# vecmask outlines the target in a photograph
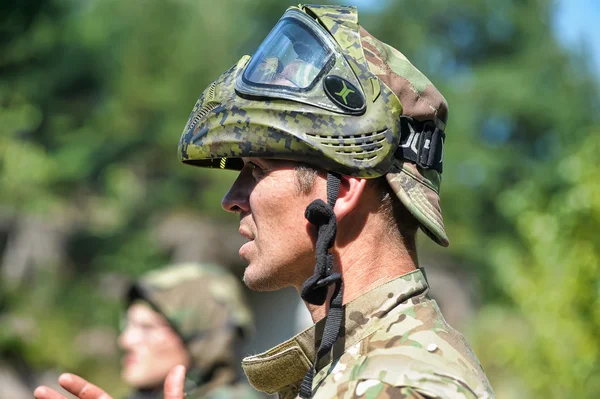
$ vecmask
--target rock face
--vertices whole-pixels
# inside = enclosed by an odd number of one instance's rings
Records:
[[[7,240],[6,247],[2,255],[0,266],[0,279],[6,286],[13,287],[26,283],[36,276],[36,270],[45,269],[54,272],[62,265],[67,264],[66,244],[67,234],[71,228],[64,221],[47,219],[29,216],[23,216],[14,219],[12,225],[7,230]]]
[[[425,270],[430,288],[430,296],[437,301],[445,318],[451,326],[461,331],[466,327],[476,311],[477,305],[476,290],[473,285],[478,283],[468,272],[454,264],[447,258],[434,259],[426,257],[420,263]]]
[[[28,399],[32,398],[32,391],[22,381],[20,377],[13,368],[3,363],[0,363],[0,398],[13,399]]]
[[[110,328],[87,328],[80,331],[73,344],[78,348],[78,353],[80,353],[91,358],[97,359],[106,358],[115,358],[118,354],[117,342],[118,336],[115,330]]]
[[[229,224],[217,223],[213,220],[193,214],[178,212],[163,216],[156,221],[153,233],[155,240],[161,249],[171,254],[171,263],[178,263],[196,261],[215,262],[228,267],[238,274],[243,273],[244,264],[238,255],[238,250],[246,241],[238,232],[237,224]]]

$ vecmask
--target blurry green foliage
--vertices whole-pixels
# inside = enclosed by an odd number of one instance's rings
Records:
[[[4,331],[0,334],[0,352],[20,359],[37,371],[49,367],[75,369],[103,384],[116,378],[117,369],[115,361],[97,362],[78,353],[70,343],[83,326],[114,325],[120,304],[96,291],[98,276],[110,270],[136,275],[168,261],[168,255],[154,246],[150,233],[155,216],[174,210],[197,212],[234,223],[235,219],[219,210],[219,200],[234,176],[179,165],[175,155],[177,140],[194,102],[205,86],[244,54],[253,51],[291,1],[224,0],[217,2],[182,0],[115,1],[31,0],[1,5],[0,44],[0,194],[3,209],[16,217],[31,215],[72,220],[77,227],[68,247],[70,274],[35,279],[35,285],[17,292],[2,289],[2,312],[33,317],[42,333],[29,340]],[[470,0],[460,1],[386,1],[361,10],[361,23],[375,36],[399,49],[437,85],[450,104],[442,202],[452,247],[443,251],[423,241],[424,251],[440,251],[476,274],[481,282],[482,305],[469,334],[500,398],[600,397],[600,285],[598,277],[600,246],[596,231],[600,225],[600,154],[599,85],[583,54],[561,47],[550,27],[556,5],[550,0],[497,1]]]
[[[595,128],[576,146],[563,154],[557,163],[555,177],[561,186],[560,190],[549,190],[536,180],[523,180],[504,191],[498,201],[498,207],[516,226],[515,237],[520,243],[519,247],[507,239],[492,239],[486,248],[495,269],[494,276],[513,302],[513,306],[506,307],[490,304],[483,308],[477,320],[478,343],[481,354],[501,381],[507,397],[517,397],[519,392],[510,392],[511,386],[507,381],[516,378],[516,369],[529,397],[595,397],[600,390],[600,339],[600,285],[598,277],[600,266],[600,243],[597,237],[600,215],[600,166],[597,161],[597,155],[600,150],[600,130]]]

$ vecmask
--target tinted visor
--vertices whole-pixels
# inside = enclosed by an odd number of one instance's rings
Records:
[[[300,91],[309,90],[318,81],[318,77],[327,69],[328,61],[333,57],[333,50],[327,47],[324,43],[312,29],[299,19],[290,17],[286,17],[279,22],[264,41],[253,57],[243,74],[244,82],[252,86],[278,88],[285,90]]]
[[[302,11],[291,8],[284,15],[269,34],[236,80],[235,89],[239,95],[255,97],[259,100],[267,98],[284,99],[307,104],[338,113],[361,114],[365,109],[364,95],[355,74],[348,64],[338,44],[325,28]],[[343,93],[353,94],[361,100],[357,106],[348,105],[351,97],[345,96],[340,100],[327,93],[328,88],[335,94]],[[328,86],[326,76],[340,84]],[[347,93],[343,91],[346,86]]]

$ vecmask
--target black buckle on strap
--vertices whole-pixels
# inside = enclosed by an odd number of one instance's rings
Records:
[[[401,128],[401,139],[400,144],[394,155],[399,159],[409,160],[424,169],[433,169],[442,174],[443,168],[443,147],[445,139],[445,132],[437,127],[432,120],[422,121],[418,121],[406,116],[400,116]]]
[[[342,277],[340,273],[333,273],[330,275],[325,277],[318,280],[313,287],[313,289],[316,289],[327,286],[340,280],[341,280]]]

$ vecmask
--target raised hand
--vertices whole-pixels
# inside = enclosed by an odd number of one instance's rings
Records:
[[[176,366],[170,371],[165,380],[164,387],[164,399],[184,399],[186,395],[184,389],[186,370],[184,366],[178,365],[180,366]]]
[[[81,399],[113,399],[105,391],[77,375],[66,373],[60,376],[58,380],[59,384],[67,391]],[[40,386],[35,389],[34,396],[37,399],[68,399],[63,395],[56,391],[46,386]]]
[[[59,384],[66,390],[80,399],[114,399],[99,387],[76,375],[68,373],[60,375],[58,380]],[[170,371],[165,380],[164,387],[164,399],[185,399],[184,387],[185,375],[186,370],[184,366],[176,366]],[[56,391],[46,386],[40,386],[35,389],[34,396],[37,399],[68,399],[63,395]]]

